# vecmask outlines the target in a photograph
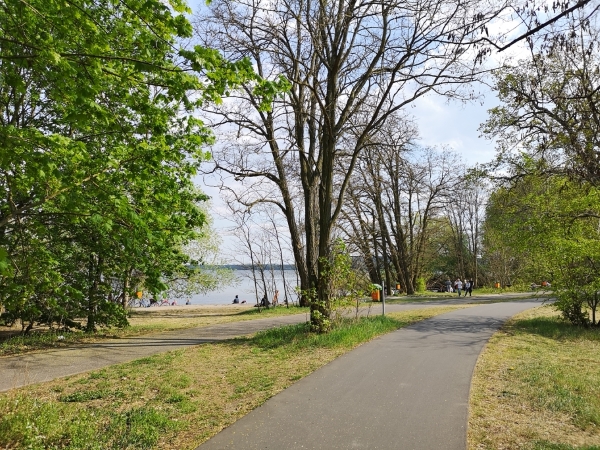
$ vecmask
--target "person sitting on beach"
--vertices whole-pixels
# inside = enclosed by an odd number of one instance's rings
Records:
[[[232,303],[235,304],[239,304],[240,302],[239,297],[240,296],[236,295]]]
[[[269,307],[270,303],[268,300],[267,294],[265,293],[264,297],[261,299],[260,306],[267,308]]]
[[[187,305],[191,305],[191,303],[190,299],[187,299],[185,304]]]

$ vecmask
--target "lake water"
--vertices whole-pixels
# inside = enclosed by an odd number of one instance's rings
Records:
[[[234,270],[235,278],[231,285],[225,286],[218,290],[209,293],[205,295],[196,295],[191,298],[191,304],[197,305],[231,304],[237,294],[241,301],[245,299],[247,303],[256,304],[257,298],[254,289],[254,283],[251,277],[251,272],[244,270]],[[267,292],[269,300],[272,300],[273,294],[276,289],[280,291],[279,298],[279,302],[283,303],[284,298],[283,291],[283,277],[280,271],[277,271],[273,280],[269,273],[267,279]],[[285,270],[285,278],[288,288],[288,301],[297,301],[297,295],[293,292],[297,283],[296,274],[294,270]],[[259,278],[258,283],[258,298],[262,298],[263,294],[262,283]],[[181,304],[181,300],[177,301]]]

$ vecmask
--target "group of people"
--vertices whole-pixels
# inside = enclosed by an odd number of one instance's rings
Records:
[[[472,279],[467,280],[466,278],[464,281],[458,278],[453,284],[448,279],[446,282],[446,288],[448,292],[452,292],[456,291],[459,297],[461,296],[461,292],[464,291],[464,297],[468,296],[466,295],[472,296],[472,291],[474,284]]]
[[[164,298],[163,299],[159,301],[158,299],[154,298],[150,298],[149,301],[148,305],[143,304],[141,305],[149,307],[156,306],[178,306],[177,301],[175,300],[171,300]],[[186,303],[186,305],[191,303]]]
[[[273,298],[272,302],[270,302],[266,293],[264,295],[260,301],[255,305],[253,306],[258,307],[263,307],[267,308],[272,305],[273,306],[277,306],[278,302],[278,298],[279,292],[280,291],[276,290]],[[240,302],[239,296],[237,295],[236,295],[232,303],[235,304],[246,303],[246,299]]]

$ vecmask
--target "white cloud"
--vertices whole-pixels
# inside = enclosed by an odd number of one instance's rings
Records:
[[[410,109],[410,113],[416,118],[421,138],[420,143],[425,146],[447,146],[460,154],[465,162],[470,165],[488,162],[494,158],[494,143],[479,136],[478,128],[488,117],[487,110],[497,105],[497,100],[491,91],[485,91],[485,97],[477,102],[463,104],[455,101],[449,102],[443,97],[432,95],[423,97],[415,102],[414,107]]]

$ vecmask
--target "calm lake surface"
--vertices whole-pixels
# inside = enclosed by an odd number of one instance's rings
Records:
[[[231,285],[223,287],[217,291],[211,292],[205,295],[196,295],[191,298],[191,303],[195,305],[231,304],[235,296],[239,295],[240,301],[245,300],[251,304],[255,304],[257,300],[254,288],[254,283],[251,277],[251,271],[243,270],[234,270],[235,278]],[[273,294],[276,289],[280,291],[279,298],[281,304],[284,298],[283,291],[283,277],[280,271],[274,273],[274,279],[271,278],[271,274],[265,274],[267,285],[267,292],[269,300],[272,300]],[[288,286],[288,301],[297,301],[297,296],[292,292],[297,284],[295,271],[291,270],[285,270],[285,280]],[[258,298],[262,298],[263,293],[262,282],[259,278],[258,283],[259,291]],[[186,302],[178,300],[179,305]]]

